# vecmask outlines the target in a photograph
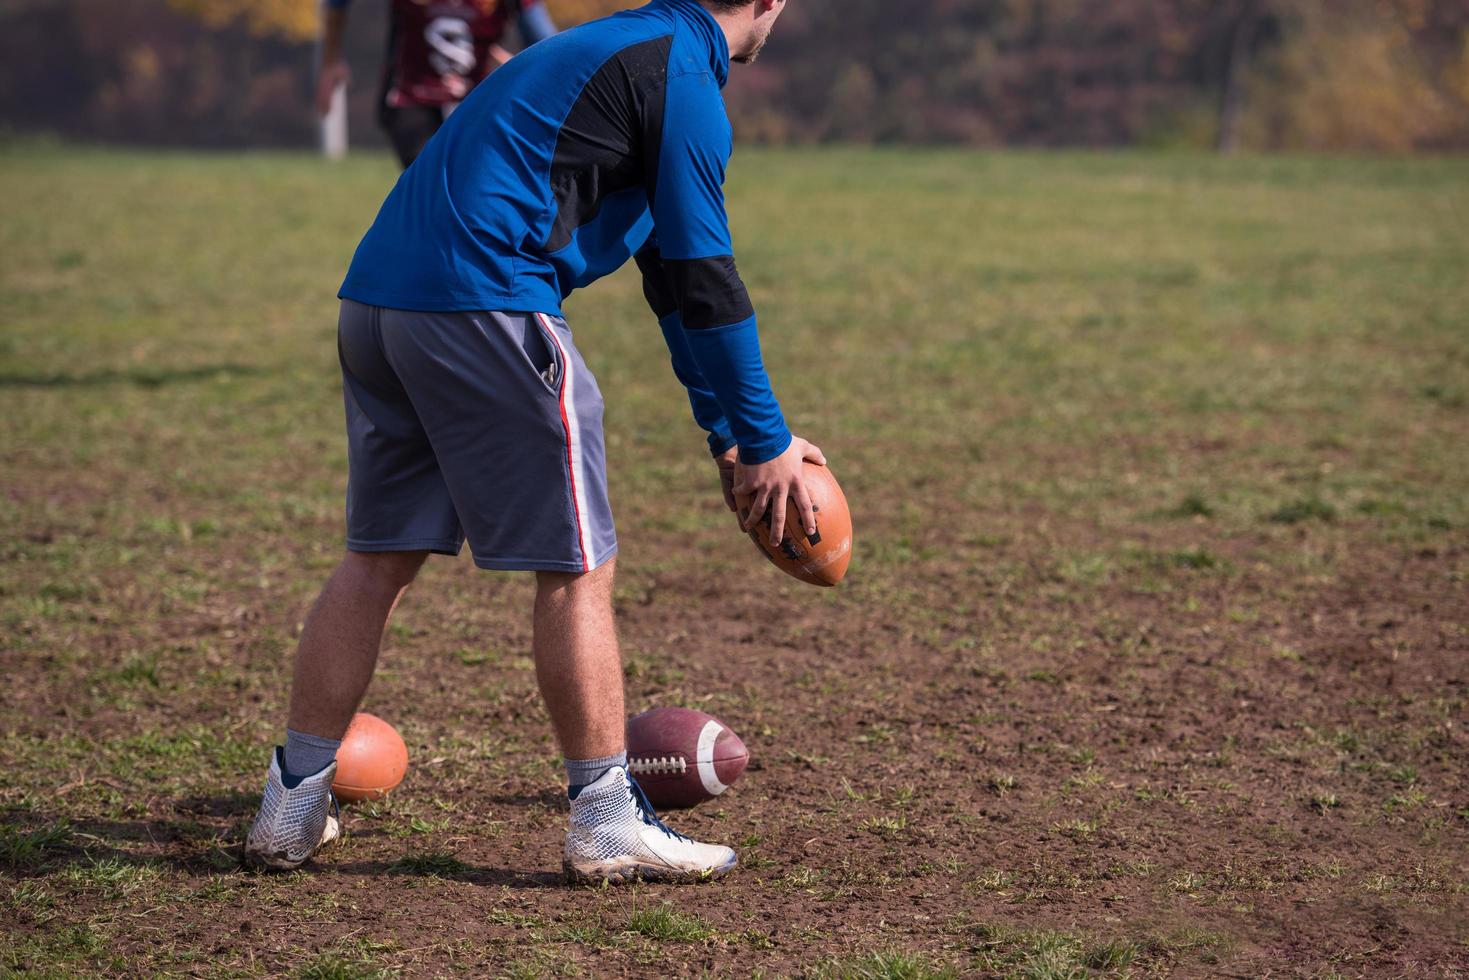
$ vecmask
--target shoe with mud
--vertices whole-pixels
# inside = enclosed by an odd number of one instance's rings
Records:
[[[574,883],[620,883],[636,881],[695,882],[713,879],[734,868],[738,858],[731,848],[694,841],[662,824],[643,792],[622,767],[612,767],[595,782],[582,788],[571,801],[571,827],[566,840],[564,867],[568,880]]]
[[[335,761],[321,771],[288,788],[283,779],[282,752],[278,747],[273,756],[260,809],[247,837],[244,849],[244,862],[253,867],[272,870],[290,870],[300,867],[322,847],[340,836],[340,823],[335,799],[330,790],[336,767]]]

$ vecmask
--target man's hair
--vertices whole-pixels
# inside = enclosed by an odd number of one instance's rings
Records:
[[[740,8],[747,5],[754,0],[699,0],[706,6],[720,10],[732,10]]]

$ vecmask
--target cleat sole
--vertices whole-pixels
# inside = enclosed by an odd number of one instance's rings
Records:
[[[245,867],[259,871],[290,871],[298,869],[310,861],[323,849],[341,837],[341,826],[338,817],[329,815],[323,831],[323,839],[312,852],[299,860],[291,860],[286,851],[267,852],[250,850],[247,844],[242,850],[242,863]]]
[[[736,867],[736,860],[722,867],[684,871],[670,868],[644,864],[578,867],[569,860],[563,860],[563,875],[569,884],[578,885],[601,886],[605,884],[629,884],[640,882],[675,884],[697,884],[712,881],[723,876]]]

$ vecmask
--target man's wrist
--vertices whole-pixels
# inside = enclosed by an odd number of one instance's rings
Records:
[[[739,457],[740,462],[746,465],[757,465],[778,457],[789,448],[794,438],[788,430],[782,430],[782,432],[770,438],[747,444],[740,444]]]

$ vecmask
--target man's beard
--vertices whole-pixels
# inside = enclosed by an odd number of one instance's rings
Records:
[[[769,37],[769,31],[767,31],[757,39],[756,39],[753,46],[749,51],[734,57],[731,60],[739,64],[750,64],[755,62]]]

